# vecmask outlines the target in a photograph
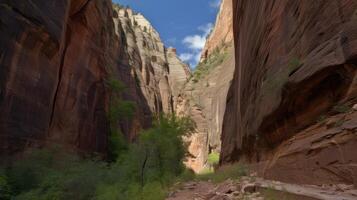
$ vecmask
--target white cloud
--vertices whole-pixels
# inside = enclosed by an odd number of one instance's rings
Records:
[[[210,7],[215,8],[219,8],[221,4],[221,0],[213,0],[209,2]]]
[[[204,46],[206,41],[206,37],[203,35],[191,35],[193,36],[188,36],[184,38],[183,42],[187,47],[191,49],[198,50],[202,49]]]
[[[204,47],[206,42],[206,38],[213,28],[213,24],[212,23],[208,23],[197,28],[201,33],[201,34],[190,35],[185,37],[182,41],[182,42],[189,50],[189,52],[184,53],[179,56],[181,60],[186,61],[184,62],[189,62],[192,67],[196,66],[199,62],[201,57],[201,52]]]
[[[182,61],[187,62],[191,60],[194,56],[192,53],[183,53],[179,55],[179,57]]]

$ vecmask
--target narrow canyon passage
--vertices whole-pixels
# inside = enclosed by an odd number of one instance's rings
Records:
[[[149,200],[282,199],[357,199],[357,0],[278,0],[200,0],[190,1],[72,0],[51,1],[45,0],[0,0],[0,200],[122,200]]]

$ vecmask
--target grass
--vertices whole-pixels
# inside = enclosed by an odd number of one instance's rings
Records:
[[[248,173],[248,171],[246,167],[240,164],[234,164],[236,165],[225,166],[215,172],[211,171],[207,171],[206,173],[202,172],[201,174],[196,175],[196,179],[202,181],[211,181],[215,183],[219,183],[224,181],[228,179],[237,180],[239,180],[242,176],[246,176]]]

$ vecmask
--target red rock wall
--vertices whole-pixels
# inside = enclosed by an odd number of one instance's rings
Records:
[[[46,144],[63,143],[82,150],[102,152],[106,151],[108,124],[106,117],[107,94],[104,84],[106,73],[105,67],[108,61],[105,57],[109,53],[114,32],[113,27],[111,1],[107,0],[84,0],[76,1],[72,0],[55,1],[41,0],[35,1],[11,0],[0,0],[0,7],[0,142],[1,152],[11,152],[22,148],[26,145],[41,144],[46,137]]]
[[[234,78],[227,99],[227,106],[223,126],[221,164],[237,161],[243,161],[252,163],[269,162],[264,166],[263,175],[286,181],[317,183],[313,180],[345,182],[353,182],[352,177],[347,181],[342,177],[351,176],[356,173],[356,169],[350,166],[356,165],[357,161],[355,154],[357,142],[356,135],[356,129],[349,117],[344,117],[343,123],[350,124],[349,129],[341,129],[336,136],[336,145],[323,145],[319,151],[311,142],[317,138],[309,138],[305,140],[292,140],[303,134],[323,139],[326,130],[314,131],[310,130],[318,118],[326,114],[328,119],[336,117],[334,113],[329,112],[332,107],[341,104],[351,106],[356,103],[357,35],[357,2],[353,0],[343,0],[339,1],[329,0],[303,0],[299,1],[279,0],[233,0],[233,19],[236,56],[236,64]],[[291,141],[289,144],[302,151],[289,154],[289,148],[283,146],[285,141]],[[300,176],[306,170],[313,170],[320,171],[306,176]],[[349,140],[337,140],[348,131]],[[344,149],[342,154],[332,153]],[[313,153],[313,160],[307,152]],[[290,170],[294,164],[296,170]],[[340,167],[346,170],[335,170]],[[353,114],[351,110],[346,116]],[[312,149],[306,151],[301,149]]]

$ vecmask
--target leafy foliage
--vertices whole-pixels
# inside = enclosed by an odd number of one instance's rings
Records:
[[[111,92],[110,99],[110,104],[108,112],[108,119],[109,117],[111,131],[109,136],[108,147],[109,160],[114,161],[118,156],[122,150],[127,149],[126,142],[123,134],[119,132],[118,125],[119,121],[122,120],[132,119],[134,115],[136,109],[136,105],[134,102],[130,101],[123,100],[121,97],[121,93],[126,90],[126,86],[119,80],[111,76],[106,80],[107,85]]]
[[[208,156],[207,163],[212,166],[217,165],[219,162],[220,157],[219,153],[215,152],[211,152]]]
[[[0,169],[0,199],[3,200],[10,200],[11,196],[11,191],[10,186],[7,179],[6,175],[4,174],[4,170],[2,169]]]
[[[164,199],[168,188],[181,174],[185,172],[182,162],[186,154],[186,147],[182,140],[182,136],[189,134],[194,128],[192,121],[186,118],[180,118],[173,116],[160,116],[152,128],[143,132],[136,143],[129,145],[124,142],[123,138],[116,138],[111,140],[122,142],[112,145],[112,150],[118,158],[116,162],[112,163],[108,163],[100,160],[95,157],[84,159],[77,156],[65,153],[57,148],[44,150],[32,150],[24,154],[22,159],[18,160],[8,167],[5,174],[0,171],[0,199],[29,200],[85,200],[89,199],[98,200],[115,200],[119,199],[130,200],[157,200]],[[111,136],[116,137],[119,133]]]

